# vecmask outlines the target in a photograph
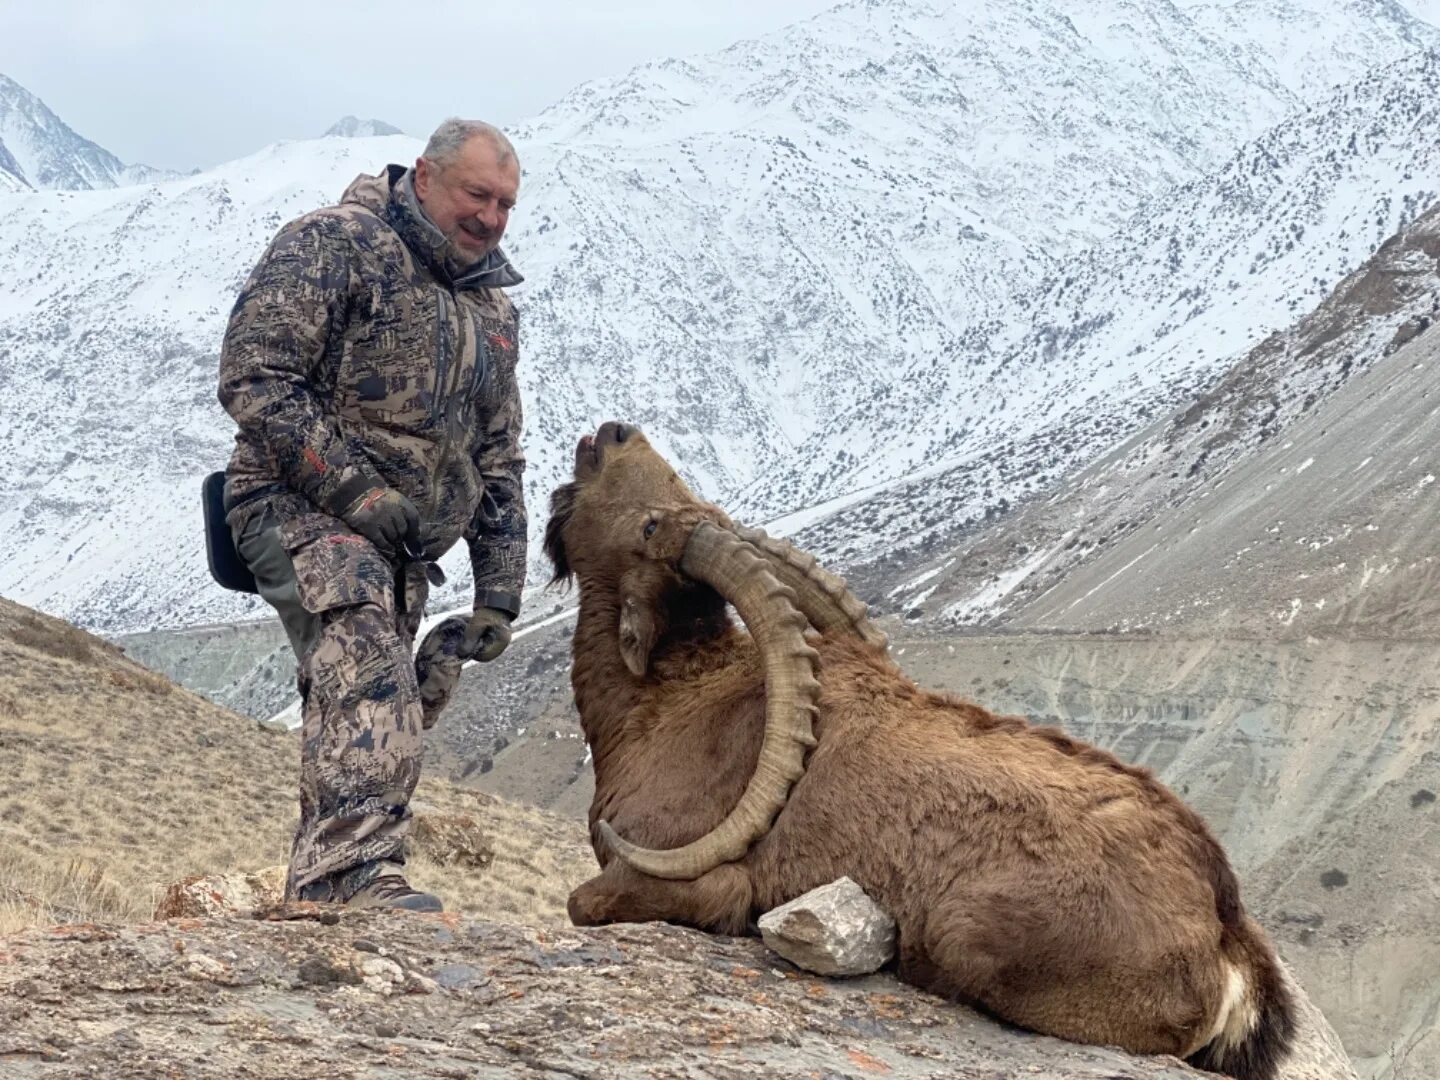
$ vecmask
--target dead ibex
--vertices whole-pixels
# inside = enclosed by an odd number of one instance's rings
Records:
[[[721,510],[696,498],[636,428],[609,422],[578,445],[573,481],[555,492],[545,542],[558,579],[578,578],[580,599],[571,681],[597,777],[590,832],[603,871],[571,894],[568,912],[578,925],[659,919],[730,934],[752,933],[757,915],[845,874],[861,885],[898,922],[900,977],[1035,1031],[1145,1053],[1170,1053],[1246,1080],[1271,1078],[1292,1037],[1293,1010],[1271,945],[1241,907],[1235,875],[1205,823],[1150,774],[1061,733],[914,686],[889,659],[884,640],[842,582],[787,545],[736,527]],[[732,626],[726,603],[734,605],[749,633]]]

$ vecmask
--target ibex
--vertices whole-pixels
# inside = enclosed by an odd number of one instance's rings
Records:
[[[657,920],[733,935],[752,933],[759,914],[847,874],[897,920],[899,977],[1037,1032],[1144,1053],[1169,1053],[1244,1080],[1269,1080],[1287,1052],[1295,1009],[1271,946],[1241,905],[1236,877],[1206,824],[1148,772],[1065,735],[915,685],[897,668],[864,605],[810,557],[760,532],[738,527],[718,508],[697,498],[637,428],[611,422],[578,442],[573,481],[555,490],[544,544],[558,581],[578,579],[580,605],[573,645],[572,686],[596,772],[590,836],[603,871],[571,893],[568,913],[577,925]],[[726,602],[733,605],[749,634],[731,624]]]

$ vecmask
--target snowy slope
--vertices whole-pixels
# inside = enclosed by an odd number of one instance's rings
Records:
[[[927,555],[862,570],[881,605],[948,625],[989,625],[1036,629],[1112,629],[1197,636],[1427,638],[1440,634],[1440,556],[1433,485],[1440,470],[1435,322],[1440,318],[1440,207],[1438,202],[1344,280],[1314,311],[1236,359],[1216,382],[1053,487],[1019,500],[988,523],[936,538]]]
[[[76,134],[38,98],[14,81],[0,73],[0,191],[24,188],[67,190],[99,189],[169,178],[175,174],[139,165],[127,166],[108,151]]]
[[[1436,40],[1429,27],[1412,21],[1433,22],[1440,13],[1440,6],[1429,0],[1291,0],[1278,3],[1274,0],[1179,0],[1179,5],[1203,33],[1233,43],[1241,62],[1258,64],[1275,73],[1288,88],[1307,98],[1320,98],[1350,81],[1379,54],[1433,47]],[[1341,34],[1334,33],[1338,24],[1345,28]]]
[[[812,459],[844,485],[859,475],[810,437],[861,404],[918,387],[921,405],[970,400],[966,359],[1004,328],[1032,326],[1025,299],[1171,184],[1196,182],[1249,138],[1299,107],[1305,81],[1269,48],[1248,52],[1162,0],[1106,0],[1077,13],[1043,2],[925,3],[878,1],[846,5],[773,36],[702,59],[656,63],[579,89],[516,133],[526,177],[507,247],[529,280],[517,295],[523,310],[531,505],[537,527],[578,432],[614,415],[642,423],[710,495],[727,498],[776,461],[803,468],[751,504],[787,510],[830,489],[807,468]],[[0,523],[0,592],[102,629],[131,629],[232,616],[243,608],[206,581],[192,497],[200,475],[224,462],[230,427],[214,402],[214,355],[234,293],[264,244],[285,219],[332,200],[356,174],[415,157],[420,141],[397,137],[293,142],[173,183],[109,191],[0,194],[0,313],[0,448],[12,463]],[[1337,3],[1311,47],[1338,71],[1396,60],[1415,36],[1435,35],[1397,9]],[[1003,380],[1043,389],[1018,337],[1008,369],[991,358],[974,393],[1009,432],[1036,408]],[[1084,303],[1134,312],[1096,255]],[[901,426],[854,430],[873,446],[911,432]],[[1113,259],[1150,258],[1120,246]]]
[[[620,411],[645,424],[681,427],[690,434],[678,448],[695,470],[728,491],[762,460],[788,460],[793,446],[861,396],[887,387],[921,356],[952,363],[978,325],[1009,319],[1015,288],[1118,228],[1146,198],[1202,174],[1297,106],[1305,80],[1263,50],[1249,56],[1229,39],[1211,37],[1169,3],[1102,3],[1084,7],[994,0],[978,3],[896,2],[847,4],[817,19],[709,58],[658,63],[578,89],[520,132],[548,222],[541,258],[563,257],[566,280],[533,296],[540,346],[573,359],[570,373],[617,361],[641,385]],[[1333,17],[1314,34],[1311,51],[1351,77],[1436,35],[1394,8],[1383,15],[1338,3]],[[732,416],[744,421],[738,461],[707,435]],[[621,272],[644,250],[647,279],[637,287]],[[645,353],[666,358],[652,375]]]
[[[0,192],[12,192],[29,190],[30,186],[24,178],[24,172],[19,163],[4,145],[0,141]]]
[[[893,500],[896,527],[918,540],[926,529],[974,518],[1056,480],[1216,378],[1233,358],[1305,313],[1379,246],[1440,196],[1440,54],[1428,53],[1383,68],[1282,124],[1235,155],[1223,168],[1158,200],[1110,240],[1081,255],[1020,302],[1027,315],[973,344],[961,363],[922,358],[893,386],[821,430],[796,453],[797,467],[776,470],[756,481],[742,508],[757,520],[812,506],[791,527],[809,526],[838,502],[859,501],[873,517],[882,501]],[[871,493],[904,477],[904,495]],[[839,518],[832,527],[837,542],[851,529]]]

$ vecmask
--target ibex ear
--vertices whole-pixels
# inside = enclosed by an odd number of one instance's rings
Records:
[[[657,628],[653,610],[633,595],[625,595],[622,600],[619,628],[619,646],[622,657],[630,671],[639,678],[647,673],[649,657],[657,636]]]

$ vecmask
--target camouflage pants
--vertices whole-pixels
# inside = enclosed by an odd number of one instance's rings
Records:
[[[420,774],[422,758],[422,703],[411,654],[428,590],[422,567],[411,564],[405,575],[405,614],[396,614],[394,566],[371,543],[328,514],[304,513],[283,519],[268,509],[252,516],[237,533],[237,549],[256,577],[260,595],[277,609],[298,659],[297,682],[303,705],[300,782],[300,819],[291,854],[287,895],[324,878],[342,895],[364,884],[365,864],[382,859],[402,862],[411,820],[409,801]]]

